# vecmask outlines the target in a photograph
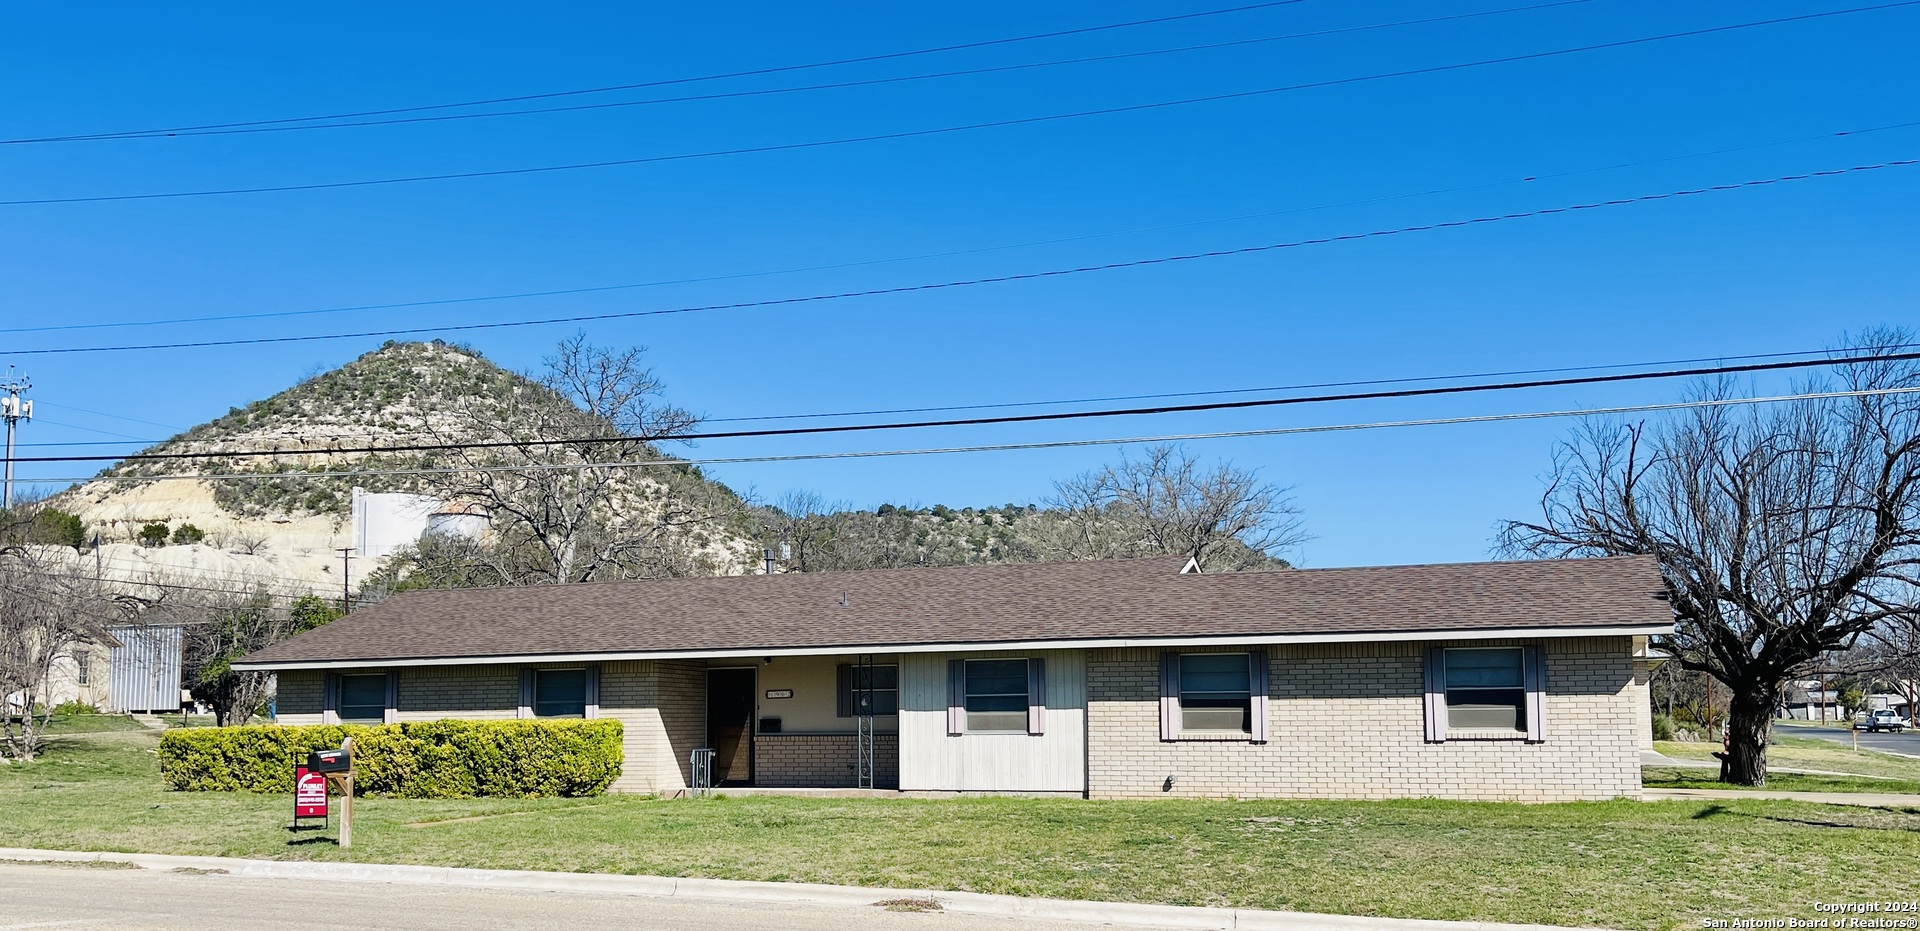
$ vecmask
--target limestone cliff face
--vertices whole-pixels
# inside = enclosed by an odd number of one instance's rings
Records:
[[[335,370],[317,374],[288,389],[193,428],[143,452],[204,454],[206,458],[141,461],[123,464],[57,496],[52,505],[79,515],[104,544],[96,565],[109,577],[136,580],[165,576],[226,582],[253,579],[283,590],[337,594],[341,585],[341,548],[354,546],[351,491],[431,493],[419,475],[333,475],[329,472],[421,468],[440,464],[430,452],[366,454],[333,451],[345,448],[437,442],[460,433],[456,409],[506,408],[507,403],[569,404],[526,377],[501,368],[468,349],[437,343],[391,343]],[[723,526],[702,528],[698,544],[711,553],[715,571],[742,571],[753,564],[757,544]],[[155,522],[174,530],[189,523],[206,535],[198,544],[139,546],[141,529]],[[147,477],[239,472],[273,474],[274,478],[138,480]],[[696,474],[677,474],[672,483],[653,483],[658,493],[673,494],[674,484],[693,482],[732,497]],[[220,454],[262,448],[293,453],[273,458],[240,458]],[[380,560],[356,558],[350,571],[357,580],[373,573]],[[91,567],[94,553],[73,556]]]

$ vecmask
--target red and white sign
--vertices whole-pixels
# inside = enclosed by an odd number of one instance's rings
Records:
[[[328,814],[328,786],[326,777],[322,774],[310,772],[305,766],[297,766],[295,776],[295,818],[325,818]]]

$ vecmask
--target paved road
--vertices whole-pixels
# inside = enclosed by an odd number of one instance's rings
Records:
[[[0,913],[0,931],[75,928],[133,931],[473,931],[477,929],[528,929],[532,931],[625,931],[636,928],[665,931],[1017,931],[1085,931],[1089,925],[1007,920],[955,915],[903,913],[881,909],[783,908],[570,893],[516,892],[355,882],[334,883],[162,872],[0,863],[0,889],[6,890]]]
[[[1863,731],[1858,734],[1860,748],[1920,756],[1920,733],[1905,731],[1899,734],[1887,733],[1870,733]],[[1852,734],[1846,728],[1783,724],[1775,729],[1778,735],[1821,739],[1852,746]]]

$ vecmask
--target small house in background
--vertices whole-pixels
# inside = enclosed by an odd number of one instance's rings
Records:
[[[1625,558],[1200,574],[1179,558],[631,581],[404,593],[245,658],[236,668],[277,672],[281,723],[396,722],[452,718],[614,717],[625,724],[624,770],[614,789],[674,795],[710,764],[713,784],[786,789],[869,787],[913,793],[1043,793],[1099,798],[1203,797],[1444,798],[1549,801],[1639,796],[1641,748],[1651,745],[1647,638],[1673,629],[1655,561]]]
[[[175,624],[112,627],[109,631],[118,643],[109,653],[107,698],[101,710],[120,713],[176,711],[183,706],[184,626]]]
[[[183,704],[182,682],[184,627],[175,623],[150,625],[117,625],[106,629],[110,639],[97,643],[74,644],[55,656],[36,702],[47,708],[75,702],[109,713],[177,711]],[[16,710],[20,703],[15,696],[8,703]]]

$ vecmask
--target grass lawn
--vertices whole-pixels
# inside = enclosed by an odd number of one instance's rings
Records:
[[[29,766],[0,766],[0,846],[383,862],[921,887],[1071,898],[1291,909],[1355,914],[1653,928],[1697,927],[1707,917],[1815,917],[1814,900],[1920,900],[1920,871],[1886,868],[1920,852],[1920,810],[1748,801],[1527,805],[1425,801],[1098,802],[1052,799],[903,800],[746,797],[670,802],[630,797],[566,800],[357,801],[355,849],[341,852],[327,833],[287,831],[291,800],[285,796],[164,792],[158,781],[152,731],[61,736],[43,760]]]
[[[46,733],[50,735],[79,734],[145,730],[144,726],[124,715],[100,714],[58,714],[49,719]]]
[[[1882,777],[1920,783],[1920,759],[1867,750],[1857,750],[1825,740],[1777,735],[1768,752],[1768,766]],[[1719,749],[1718,743],[1661,741],[1655,743],[1655,750],[1672,759],[1714,761],[1712,753]],[[1910,789],[1877,788],[1857,791],[1914,791]],[[1769,789],[1777,776],[1769,774]]]
[[[1920,795],[1920,780],[1891,779],[1874,777],[1808,775],[1771,772],[1763,791],[1845,792],[1850,793],[1899,793]],[[1744,789],[1748,787],[1719,782],[1715,770],[1687,767],[1645,767],[1643,771],[1643,785],[1654,788]]]

